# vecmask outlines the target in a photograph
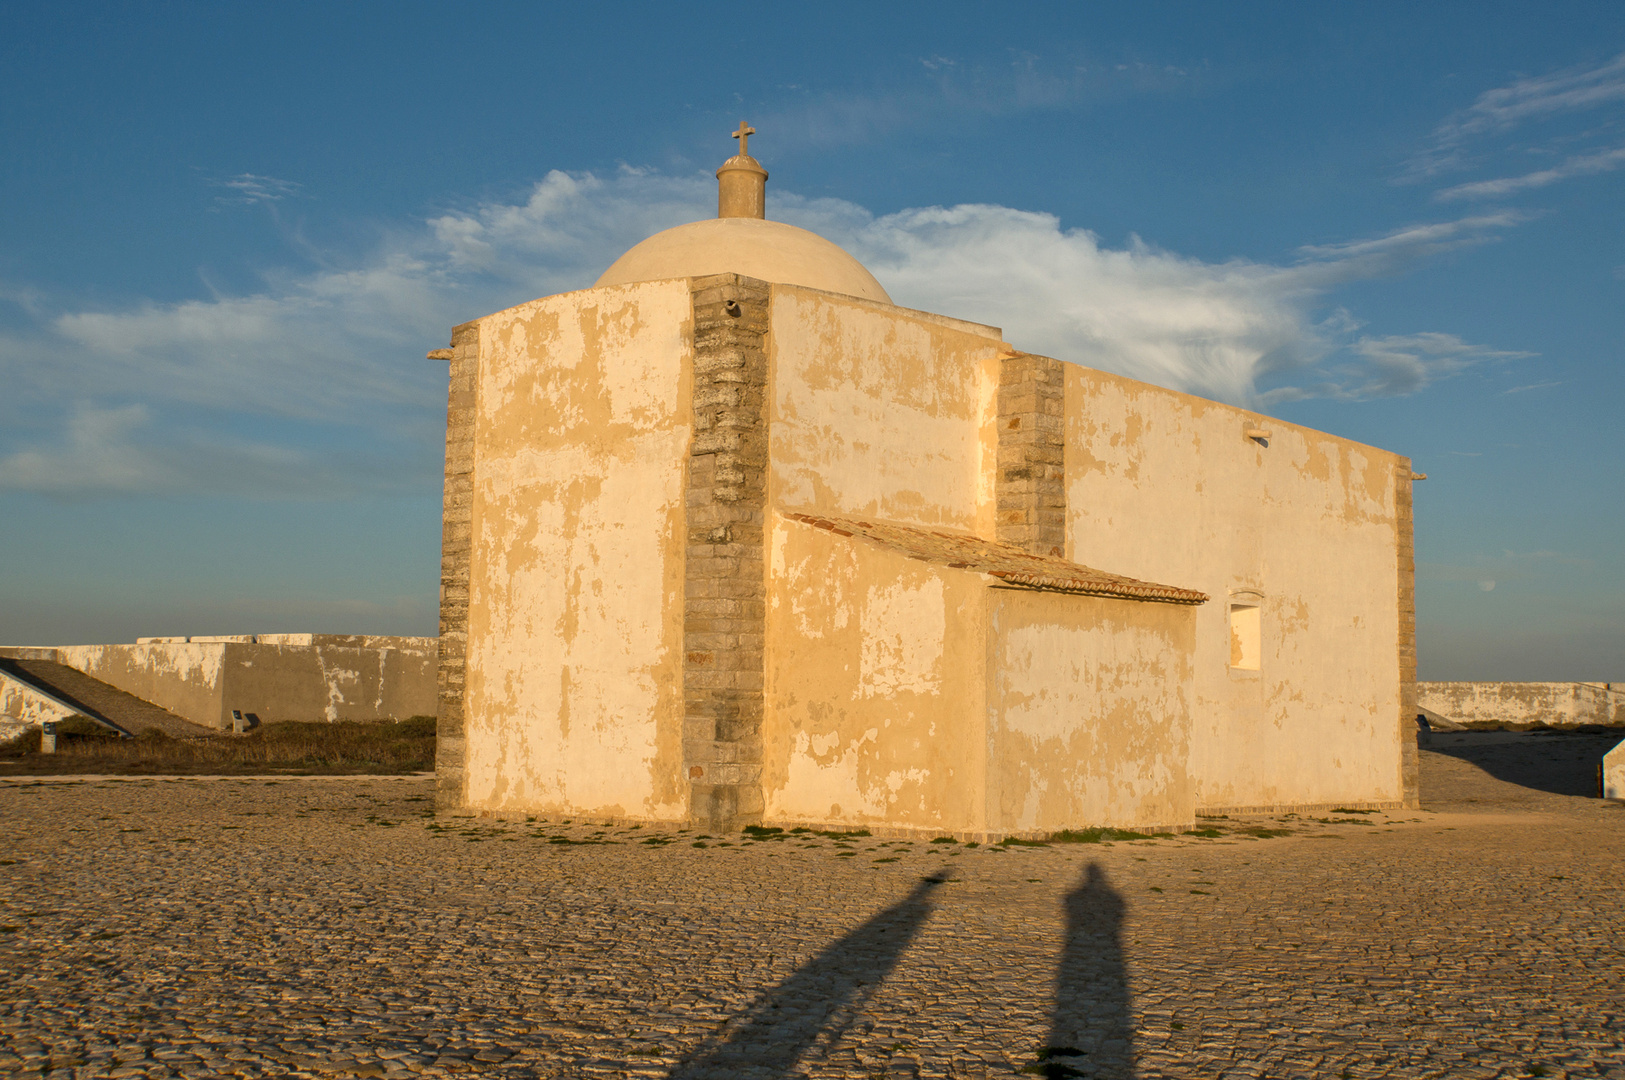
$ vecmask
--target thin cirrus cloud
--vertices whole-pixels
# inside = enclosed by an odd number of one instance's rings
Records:
[[[715,190],[709,178],[627,168],[610,177],[550,172],[521,202],[486,202],[397,228],[362,255],[323,254],[330,266],[269,277],[255,294],[95,311],[36,303],[31,325],[0,339],[0,374],[11,391],[0,405],[0,487],[75,496],[106,492],[226,492],[280,498],[428,486],[437,473],[445,372],[423,358],[459,322],[543,295],[588,286],[623,250],[659,229],[710,215]],[[1480,362],[1518,357],[1435,332],[1369,337],[1346,311],[1316,316],[1329,291],[1348,281],[1397,272],[1443,249],[1487,240],[1523,219],[1508,212],[1404,229],[1374,239],[1304,248],[1292,264],[1198,260],[1139,242],[1116,249],[1050,215],[985,204],[918,208],[878,217],[851,201],[776,195],[775,216],[827,236],[863,260],[901,304],[997,325],[1023,348],[1230,402],[1261,404],[1319,396],[1343,399],[1413,393]]]
[[[69,498],[115,492],[131,494],[160,494],[181,490],[195,494],[232,494],[247,490],[266,495],[301,496],[337,494],[348,486],[342,477],[332,476],[323,462],[295,448],[218,436],[201,442],[194,433],[166,433],[154,421],[151,408],[141,403],[106,408],[85,401],[71,403],[57,438],[0,458],[7,489],[44,492]]]
[[[1329,366],[1333,377],[1324,384],[1285,388],[1274,395],[1276,400],[1315,396],[1352,400],[1409,395],[1487,361],[1507,361],[1531,358],[1533,353],[1492,349],[1467,343],[1454,335],[1429,332],[1417,334],[1359,338],[1345,349],[1347,359]]]
[[[1496,136],[1503,136],[1531,123],[1548,123],[1568,115],[1625,103],[1625,52],[1597,65],[1576,67],[1544,75],[1519,78],[1510,83],[1481,93],[1471,106],[1447,118],[1436,127],[1428,147],[1412,161],[1405,177],[1416,181],[1469,164],[1468,146]]]
[[[1398,182],[1436,180],[1449,173],[1493,168],[1502,175],[1450,185],[1433,192],[1437,202],[1507,199],[1578,178],[1612,173],[1625,164],[1625,146],[1619,145],[1617,132],[1625,116],[1625,56],[1624,52],[1598,65],[1572,68],[1540,76],[1525,77],[1481,93],[1471,106],[1447,118],[1437,127],[1427,148],[1413,160]],[[1523,165],[1531,159],[1556,162],[1534,170]]]
[[[1467,183],[1444,189],[1436,193],[1434,199],[1441,200],[1500,198],[1523,191],[1541,188],[1570,178],[1610,172],[1625,165],[1625,147],[1617,147],[1593,153],[1573,156],[1557,166],[1520,175]]]
[[[1189,92],[1216,77],[1206,64],[1193,69],[1173,64],[1081,54],[1050,58],[1017,50],[1000,61],[972,60],[936,55],[920,57],[915,75],[875,89],[786,95],[783,103],[762,108],[759,122],[784,144],[795,143],[818,147],[868,143],[900,128],[943,122],[962,124],[969,118],[990,118],[1024,113],[1075,110],[1101,100],[1124,95],[1165,95]]]
[[[296,182],[250,173],[244,173],[214,181],[214,186],[227,189],[228,194],[217,195],[215,201],[220,204],[241,206],[276,202],[299,193],[303,187]]]

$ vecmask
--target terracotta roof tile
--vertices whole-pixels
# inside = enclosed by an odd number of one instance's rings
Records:
[[[787,512],[787,518],[843,536],[858,536],[916,559],[987,574],[1009,585],[1039,590],[1181,604],[1206,603],[1208,596],[1198,591],[1143,581],[1102,571],[1056,557],[1030,554],[1011,544],[983,539],[972,535],[931,530],[917,527]]]

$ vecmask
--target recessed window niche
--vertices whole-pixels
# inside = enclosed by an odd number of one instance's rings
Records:
[[[1229,665],[1233,670],[1260,671],[1262,653],[1260,596],[1252,595],[1232,597],[1229,608],[1230,656]]]

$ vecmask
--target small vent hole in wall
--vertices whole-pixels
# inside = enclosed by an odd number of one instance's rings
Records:
[[[1259,670],[1261,665],[1261,630],[1260,607],[1255,604],[1232,603],[1230,607],[1230,668],[1244,670]]]

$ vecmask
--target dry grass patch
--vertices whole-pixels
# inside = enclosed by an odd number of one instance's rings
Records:
[[[39,753],[40,731],[36,728],[0,745],[0,775],[97,773],[142,775],[333,774],[394,774],[429,771],[434,767],[436,718],[419,715],[403,721],[280,722],[263,724],[246,734],[177,739],[152,729],[133,738],[122,737],[85,718],[72,718],[57,725],[57,753],[49,755]]]

